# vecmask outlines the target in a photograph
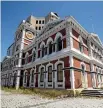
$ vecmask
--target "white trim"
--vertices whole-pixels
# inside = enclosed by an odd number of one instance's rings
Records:
[[[45,48],[45,42],[43,40],[40,45],[40,48],[42,48],[43,44]]]
[[[62,34],[59,32],[58,32],[55,37],[54,41],[58,41],[57,40],[60,36],[62,40]]]
[[[74,70],[72,68],[70,71],[70,79],[71,85],[71,89],[75,89],[75,81]],[[69,61],[68,61],[70,65],[70,67],[73,67],[74,65],[73,55],[70,55],[69,57]]]
[[[55,88],[63,88],[64,90],[65,86],[65,81],[64,70],[63,71],[63,82],[57,82],[57,71],[55,73]],[[62,61],[57,61],[55,64],[55,69],[57,70],[57,65],[61,63],[63,65],[63,69],[64,67],[64,62]],[[62,85],[62,87],[58,87],[58,85]]]
[[[50,36],[47,40],[46,45],[50,44],[49,43],[49,42],[53,42],[53,40]]]

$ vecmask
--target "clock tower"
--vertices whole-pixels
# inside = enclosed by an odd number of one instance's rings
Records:
[[[21,60],[22,56],[22,51],[26,46],[30,45],[33,41],[34,39],[35,41],[36,33],[36,32],[32,25],[27,22],[24,20],[23,20],[18,27],[18,28],[15,34],[16,35],[15,38],[15,44],[14,42],[15,45],[14,50],[15,48],[14,59],[15,59],[14,62],[14,67],[13,71],[14,69],[13,73],[16,73],[17,76],[20,76],[21,74],[21,70],[22,66],[21,68],[22,62],[22,58]],[[17,77],[16,82],[16,86],[15,84],[16,88],[17,89],[18,89],[20,84],[20,77]]]

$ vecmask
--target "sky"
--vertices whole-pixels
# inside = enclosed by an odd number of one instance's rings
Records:
[[[1,59],[0,61],[6,56],[7,52],[7,48],[13,43],[15,35],[15,30],[16,32],[17,27],[19,24],[23,19],[25,20],[28,16],[33,15],[37,17],[39,17],[46,16],[50,11],[58,13],[58,15],[62,18],[63,18],[70,15],[74,17],[88,32],[93,32],[99,35],[99,37],[103,44],[103,4],[102,0],[101,2],[94,1],[96,2],[90,1],[92,2],[88,1],[84,2],[85,1],[68,1],[64,2],[54,1],[50,2],[50,1],[31,1],[32,2],[26,1],[2,1],[1,4]],[[93,23],[93,27],[92,29],[92,25]],[[92,17],[92,21],[91,19]],[[94,31],[93,29],[94,27]]]

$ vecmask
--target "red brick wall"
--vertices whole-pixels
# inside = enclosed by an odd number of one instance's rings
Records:
[[[88,82],[88,87],[92,87],[92,83],[91,74],[90,72],[87,72],[87,76]]]
[[[79,33],[78,33],[73,29],[72,28],[72,33],[77,39],[79,37]]]
[[[89,55],[89,52],[87,47],[83,46],[83,50],[84,54]]]
[[[81,72],[76,70],[75,72],[74,70],[75,83],[75,88],[79,88],[82,87],[82,81],[81,76],[82,78],[81,73]],[[74,63],[74,67],[79,68],[81,68],[81,65],[80,65],[82,61],[76,58],[73,58]],[[90,72],[87,72],[88,86],[88,87],[92,87],[91,74]],[[85,62],[84,62],[86,66],[86,70],[89,71],[90,71],[90,64]]]
[[[65,88],[71,88],[70,75],[70,70],[66,70],[64,71],[65,73]],[[64,67],[70,67],[69,61],[69,57],[65,57],[64,60]]]
[[[74,72],[75,84],[75,88],[81,88],[82,86],[81,76],[81,72],[76,70]],[[78,58],[73,58],[74,64],[73,63],[74,67],[79,68],[80,68],[80,66],[81,60],[77,59]]]
[[[74,48],[79,50],[79,42],[77,40],[73,39],[73,46]]]
[[[88,82],[88,87],[92,87],[92,83],[91,74],[90,72],[87,72],[87,76]],[[87,71],[90,71],[90,64],[85,62],[86,68]]]

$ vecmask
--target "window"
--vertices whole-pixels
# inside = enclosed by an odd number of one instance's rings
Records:
[[[53,43],[53,52],[55,52],[55,43]]]
[[[38,27],[36,25],[36,30],[38,30]]]
[[[81,65],[82,72],[83,76],[85,72],[85,68],[84,65]]]
[[[58,64],[57,67],[57,80],[58,82],[62,82],[63,80],[63,69],[62,71],[63,65],[62,64]]]
[[[49,54],[53,53],[52,52],[52,42],[50,42],[49,45]]]
[[[36,55],[35,51],[34,50],[33,57],[33,61],[35,61]]]
[[[44,73],[44,68],[42,66],[40,74],[40,82],[44,82],[44,75],[43,71]]]
[[[36,24],[38,24],[38,20],[36,20]]]
[[[45,54],[44,48],[44,44],[42,47],[42,57],[44,57],[44,52]]]
[[[57,40],[57,51],[60,51],[62,48],[62,41],[60,36]]]
[[[39,30],[41,30],[41,27],[39,27]]]
[[[52,66],[49,66],[48,69],[48,82],[52,82]]]
[[[31,74],[31,83],[35,82],[34,81],[34,69]]]
[[[24,83],[26,83],[26,79],[27,75],[26,77],[27,73],[25,71],[24,79]]]
[[[39,24],[41,24],[41,20],[40,19]]]
[[[47,47],[45,47],[45,56],[47,53]]]
[[[42,24],[44,24],[44,20],[43,19]]]

